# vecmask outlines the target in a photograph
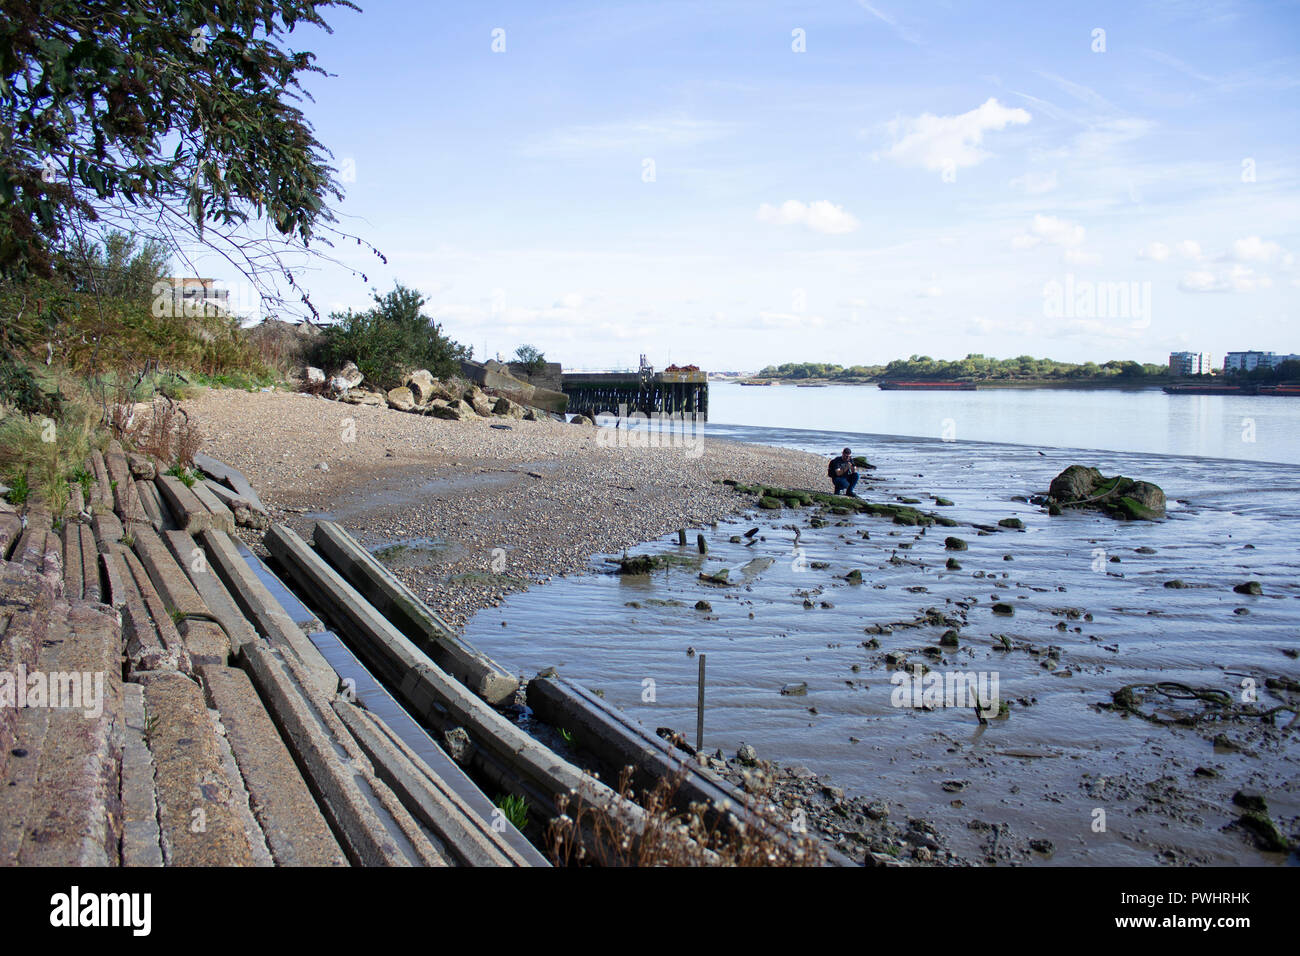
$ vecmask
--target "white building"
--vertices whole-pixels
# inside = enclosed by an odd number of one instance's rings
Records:
[[[1231,372],[1252,371],[1261,367],[1267,369],[1276,368],[1284,362],[1289,361],[1300,361],[1300,355],[1294,354],[1279,354],[1274,352],[1252,351],[1226,353],[1224,364],[1224,372]]]
[[[1169,359],[1169,367],[1172,374],[1186,376],[1212,374],[1213,368],[1213,361],[1210,353],[1204,352],[1171,352]]]

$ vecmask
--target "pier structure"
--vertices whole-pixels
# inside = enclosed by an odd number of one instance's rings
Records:
[[[562,377],[562,388],[568,399],[567,411],[572,414],[581,414],[593,417],[602,413],[613,414],[639,412],[649,416],[681,415],[707,422],[708,406],[708,377],[706,372],[692,366],[684,368],[672,367],[656,373],[649,365],[638,371],[616,372],[565,372]]]

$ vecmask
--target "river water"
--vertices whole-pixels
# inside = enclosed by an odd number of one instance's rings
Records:
[[[465,637],[520,673],[556,665],[647,725],[694,732],[698,652],[707,654],[706,747],[733,753],[742,741],[783,765],[806,765],[851,792],[888,802],[895,817],[920,816],[937,826],[950,848],[977,860],[987,848],[987,824],[1008,825],[1007,841],[1051,840],[1052,851],[1034,858],[1048,864],[1280,863],[1285,855],[1262,852],[1234,823],[1236,790],[1262,793],[1282,834],[1300,832],[1300,726],[1283,710],[1269,722],[1241,713],[1300,703],[1299,695],[1265,681],[1300,680],[1300,431],[1294,420],[1300,406],[1285,399],[1179,399],[1158,393],[992,392],[904,395],[873,390],[715,387],[711,418],[744,417],[750,424],[709,424],[708,435],[824,452],[849,445],[879,467],[860,491],[874,500],[912,499],[961,523],[956,528],[897,526],[886,518],[826,515],[825,527],[812,527],[813,509],[762,510],[706,531],[711,550],[705,559],[665,538],[638,550],[680,555],[669,569],[638,577],[614,576],[598,555],[589,574],[554,580],[476,615]],[[1156,482],[1170,498],[1166,521],[1127,524],[1084,512],[1051,517],[1020,498],[1044,491],[1052,477],[1073,461]],[[1229,694],[1234,716],[1181,727],[1151,723],[1102,706],[1124,685],[1172,681]],[[1010,714],[981,726],[969,706],[900,707],[897,682],[921,663],[940,675],[979,674],[993,681]],[[1153,694],[1139,699],[1143,710],[1168,718],[1209,713],[1200,703]],[[924,436],[937,417],[956,420],[956,441]],[[1239,418],[1254,418],[1256,442],[1242,442],[1228,426]],[[1022,519],[1024,530],[979,531],[1008,516]],[[698,575],[727,568],[731,586],[709,586]],[[1262,595],[1236,594],[1234,584],[1260,581]],[[932,608],[949,622],[909,626]],[[942,633],[957,630],[959,647],[939,647]],[[783,685],[807,683],[805,696],[782,695]],[[967,541],[965,552],[945,549],[949,534]],[[1065,443],[1116,449],[1101,452],[1059,447]],[[923,436],[884,437],[887,426]]]

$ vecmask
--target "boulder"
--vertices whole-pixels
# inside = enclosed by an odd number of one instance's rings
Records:
[[[523,406],[505,397],[500,397],[493,406],[492,410],[495,415],[513,418],[522,420],[526,411]]]
[[[303,371],[302,379],[308,383],[315,384],[320,384],[326,382],[326,376],[323,370],[319,368],[310,366],[306,366]]]
[[[384,393],[369,390],[355,389],[347,390],[342,396],[340,400],[350,404],[370,406],[384,406],[386,402],[386,397]]]
[[[441,405],[431,405],[430,414],[440,419],[461,421],[476,417],[474,409],[463,400],[457,399]]]
[[[1064,504],[1098,509],[1113,517],[1130,520],[1152,520],[1165,516],[1166,500],[1163,490],[1151,483],[1121,476],[1105,477],[1098,469],[1072,464],[1052,480],[1049,490],[1049,513],[1055,514]]]
[[[406,387],[398,387],[387,391],[386,398],[389,407],[400,411],[412,411],[417,406],[412,390]]]
[[[527,407],[524,411],[522,416],[522,420],[529,421],[538,421],[543,419],[538,414],[537,410],[531,407]]]
[[[488,417],[492,415],[493,401],[476,385],[466,389],[460,398],[477,414],[483,417]]]
[[[593,419],[585,415],[577,414],[572,417],[569,422],[570,424],[581,425],[594,425],[595,423]]]
[[[405,387],[411,392],[414,402],[418,405],[427,405],[435,395],[435,386],[438,382],[427,369],[419,369],[410,373],[405,382]]]
[[[347,389],[353,389],[359,386],[364,380],[364,376],[355,364],[349,361],[337,372],[335,373],[334,378],[344,381]]]

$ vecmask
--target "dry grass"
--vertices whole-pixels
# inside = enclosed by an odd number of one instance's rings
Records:
[[[165,464],[178,464],[189,468],[193,463],[193,457],[200,449],[203,442],[202,435],[186,411],[166,396],[158,396],[149,405],[147,411],[139,411],[135,406],[115,405],[112,411],[110,424],[112,433],[131,449],[156,458]]]
[[[35,416],[29,417],[11,413],[0,421],[0,473],[13,480],[22,475],[39,498],[52,513],[59,514],[69,501],[68,482],[72,474],[86,462],[92,448],[104,445],[105,436],[100,426],[101,417],[99,409],[83,384],[69,376],[61,376],[55,383],[63,396],[57,420]]]
[[[784,827],[765,800],[763,791],[748,795],[746,806],[711,815],[703,804],[693,803],[679,810],[677,795],[687,772],[685,766],[673,776],[661,778],[637,802],[645,809],[645,828],[638,834],[622,818],[567,794],[557,799],[558,816],[552,820],[547,833],[551,861],[557,866],[585,865],[655,867],[690,867],[821,866],[826,857],[818,841],[806,835],[779,840],[770,829],[743,821],[760,818],[780,833]],[[631,767],[624,769],[617,790],[625,800],[634,800]]]

